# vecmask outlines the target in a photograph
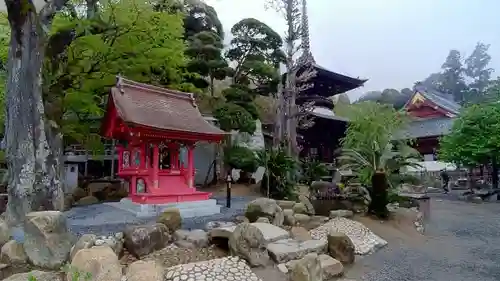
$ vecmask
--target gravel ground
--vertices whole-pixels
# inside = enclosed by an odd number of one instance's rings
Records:
[[[73,208],[66,213],[70,230],[78,236],[87,233],[93,233],[97,235],[110,235],[110,234],[123,231],[127,225],[133,225],[153,223],[155,219],[139,219],[129,212],[110,206],[102,204],[85,206]],[[229,221],[242,214],[247,203],[255,198],[251,197],[239,197],[232,197],[231,204],[231,208],[225,208],[226,201],[226,197],[212,197],[222,206],[220,214],[202,217],[188,218],[183,220],[183,229],[203,229],[206,223],[210,221]]]
[[[389,241],[389,245],[372,255],[362,258],[348,274],[348,277],[358,280],[373,281],[465,281],[500,281],[500,203],[489,203],[477,204],[459,201],[453,195],[448,201],[444,195],[433,198],[431,204],[431,217],[426,229],[426,239],[419,243],[410,243],[403,241]]]

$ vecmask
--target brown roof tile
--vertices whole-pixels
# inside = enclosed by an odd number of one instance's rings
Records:
[[[181,92],[141,83],[130,80],[119,78],[117,86],[112,88],[111,93],[114,104],[118,115],[124,122],[133,124],[146,126],[161,130],[195,133],[214,136],[215,135],[221,136],[226,134],[226,133],[208,122],[203,118],[196,105],[193,94]]]

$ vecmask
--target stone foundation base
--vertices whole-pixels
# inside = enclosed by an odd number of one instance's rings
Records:
[[[129,198],[125,198],[118,202],[105,203],[116,208],[130,212],[138,217],[144,218],[155,217],[168,208],[179,208],[182,218],[188,218],[200,216],[207,216],[217,214],[219,214],[221,206],[217,204],[215,199],[187,202],[160,204],[141,204],[132,202]]]

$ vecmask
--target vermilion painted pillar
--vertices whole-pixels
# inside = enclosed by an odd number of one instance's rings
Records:
[[[141,169],[143,169],[147,168],[146,157],[147,149],[147,145],[146,143],[142,143],[140,147],[140,153],[141,153],[140,157],[141,161],[141,166],[140,164]]]
[[[194,178],[193,180],[194,174],[194,162],[193,153],[194,145],[191,144],[187,146],[188,154],[188,165],[187,172],[188,186],[189,188],[193,188],[194,186]]]
[[[152,169],[152,178],[153,188],[158,188],[159,182],[158,173],[159,175],[159,148],[157,143],[154,143],[153,146],[153,160],[152,167],[149,168]]]
[[[178,149],[178,145],[174,143],[173,143],[169,146],[170,160],[170,164],[171,170],[177,170],[178,168],[178,159],[177,161],[179,151]]]

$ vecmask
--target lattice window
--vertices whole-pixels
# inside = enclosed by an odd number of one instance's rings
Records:
[[[123,154],[122,158],[123,162],[122,161],[123,165],[122,163],[123,168],[127,168],[130,167],[130,152],[128,151],[124,151]]]

